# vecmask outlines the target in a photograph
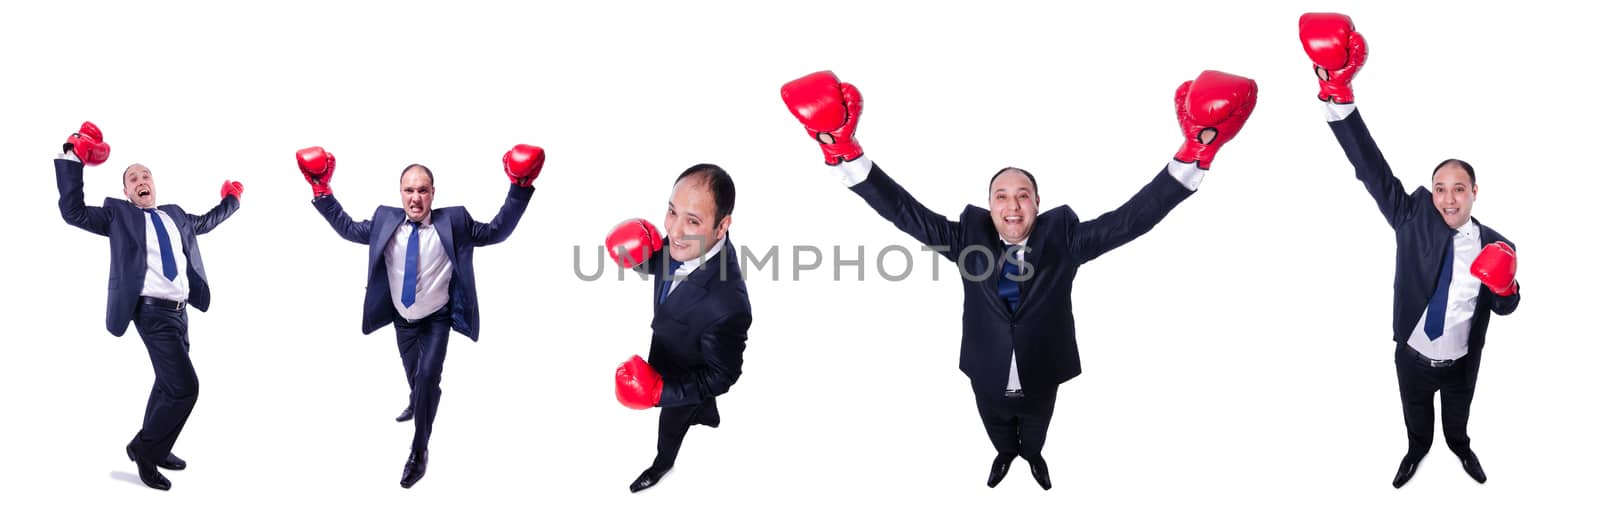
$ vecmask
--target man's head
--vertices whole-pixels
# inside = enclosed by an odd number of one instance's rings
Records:
[[[989,190],[989,207],[996,230],[1003,239],[1010,243],[1019,243],[1031,234],[1039,209],[1039,202],[1036,183],[1032,174],[1019,168],[1007,167],[996,173],[991,179]]]
[[[1439,164],[1433,172],[1432,195],[1434,205],[1449,227],[1458,228],[1470,220],[1471,210],[1476,197],[1477,189],[1474,170],[1470,164],[1458,159],[1447,159]]]
[[[126,168],[123,175],[124,192],[127,199],[136,206],[142,209],[152,208],[156,206],[156,192],[152,174],[148,168],[141,164],[135,163]]]
[[[708,252],[712,246],[724,238],[730,226],[735,197],[735,189],[733,181],[726,171],[715,165],[707,164],[698,164],[687,169],[676,179],[663,226],[670,244],[668,251],[672,259],[682,262],[693,260]]]
[[[433,173],[426,167],[419,164],[412,164],[403,169],[400,181],[400,191],[402,198],[402,206],[409,220],[421,222],[432,212],[431,207],[435,191],[433,181]]]

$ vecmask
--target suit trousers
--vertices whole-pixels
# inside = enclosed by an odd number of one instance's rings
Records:
[[[974,393],[980,418],[991,441],[999,455],[1010,457],[1020,456],[1031,461],[1042,457],[1042,450],[1054,409],[1058,385],[1054,385],[1034,391],[1025,391],[1021,398],[1008,398],[999,392],[982,392],[974,384]]]
[[[715,404],[715,397],[704,403],[686,406],[661,408],[658,429],[657,455],[651,467],[661,472],[669,470],[675,465],[675,461],[687,432],[692,425],[701,424],[714,428],[720,424],[720,416]]]
[[[415,432],[412,447],[416,451],[427,450],[442,391],[440,387],[451,325],[450,309],[449,305],[422,319],[411,321],[400,318],[394,322],[399,351],[410,391],[410,405],[414,411]]]
[[[1407,458],[1419,459],[1428,453],[1432,446],[1434,416],[1433,399],[1435,391],[1440,395],[1443,432],[1448,446],[1458,456],[1470,451],[1470,440],[1466,429],[1478,374],[1481,352],[1471,352],[1446,367],[1431,367],[1407,343],[1397,343],[1395,363],[1408,440]]]
[[[148,401],[141,428],[130,444],[134,454],[143,460],[159,462],[167,457],[191,414],[196,403],[198,391],[198,379],[189,355],[186,306],[175,310],[141,303],[135,307],[134,324],[146,347],[154,372],[155,379]]]

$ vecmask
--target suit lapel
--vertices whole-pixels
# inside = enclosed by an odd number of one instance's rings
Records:
[[[667,315],[677,319],[682,319],[682,315],[687,313],[707,295],[711,279],[722,274],[726,259],[732,254],[730,245],[725,244],[716,257],[702,264],[686,277],[679,280],[677,286],[669,293],[665,302],[657,304],[657,313]],[[662,276],[662,281],[657,284],[664,286],[667,276]]]
[[[165,213],[172,221],[174,228],[174,234],[169,236],[177,239],[180,247],[187,256],[191,254],[191,250],[187,247],[188,239],[185,235],[188,234],[184,222],[186,222],[186,217],[180,217],[183,212],[175,206],[169,205],[165,205],[156,207],[157,210]]]
[[[984,286],[984,296],[994,310],[1002,314],[1011,314],[1011,310],[1005,301],[998,296],[999,277],[1003,274],[1003,250],[994,251],[1001,242],[991,226],[987,240],[984,244],[990,252],[986,253],[969,252],[970,260],[976,261],[989,260],[988,275],[982,279]],[[986,268],[980,267],[969,271],[971,273],[983,273]]]
[[[127,201],[108,197],[107,204],[115,202],[132,215],[127,217],[118,217],[119,223],[131,238],[131,242],[136,243],[138,253],[132,258],[137,265],[137,270],[141,271],[148,266],[147,259],[147,223],[145,219],[149,215]],[[144,276],[139,276],[141,283]]]
[[[1021,313],[1028,304],[1032,287],[1039,275],[1038,264],[1043,263],[1040,259],[1040,254],[1042,250],[1042,246],[1027,246],[1023,256],[1021,267],[1031,267],[1032,271],[1027,280],[1018,282],[1019,292],[1019,300],[1017,313]],[[1025,274],[1027,269],[1021,269],[1018,274]]]
[[[392,210],[386,209],[379,211],[380,214],[388,214],[378,216],[375,225],[374,231],[370,237],[372,241],[369,247],[369,275],[376,269],[390,240],[395,237],[399,225],[405,218],[400,209],[396,208]],[[386,281],[387,276],[383,276]]]
[[[454,258],[454,245],[452,225],[447,211],[441,210],[435,210],[432,215],[432,223],[440,239],[445,256],[451,263],[452,267],[455,267]]]

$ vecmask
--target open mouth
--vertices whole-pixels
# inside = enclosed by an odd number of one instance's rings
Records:
[[[149,197],[150,193],[149,189],[141,189],[136,191],[136,196],[143,198]]]

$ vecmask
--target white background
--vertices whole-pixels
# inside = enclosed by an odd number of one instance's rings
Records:
[[[7,513],[281,514],[290,511],[408,514],[568,511],[679,514],[937,509],[940,513],[1217,511],[1256,514],[1592,512],[1596,462],[1593,334],[1592,171],[1595,125],[1592,23],[1557,3],[1197,2],[1062,8],[1051,4],[826,2],[682,6],[651,3],[473,5],[412,2],[333,6],[320,2],[164,5],[14,2],[0,9],[0,68],[5,74],[0,142],[11,216],[5,240],[4,359],[0,359],[0,502]],[[1260,100],[1244,132],[1221,152],[1200,191],[1147,236],[1083,268],[1074,289],[1084,375],[1062,386],[1047,449],[1056,489],[1040,491],[1022,463],[997,490],[982,486],[992,454],[958,363],[960,292],[954,266],[917,253],[907,281],[878,279],[869,262],[884,245],[916,246],[827,175],[820,154],[778,99],[781,83],[826,68],[863,90],[867,106],[858,136],[870,155],[929,207],[953,217],[968,203],[984,204],[988,175],[1006,165],[1035,172],[1046,208],[1068,202],[1087,219],[1117,206],[1151,178],[1181,144],[1170,101],[1174,87],[1209,67],[1255,78]],[[1372,48],[1355,90],[1366,119],[1402,181],[1415,188],[1444,157],[1468,159],[1481,175],[1476,217],[1518,243],[1525,299],[1515,315],[1493,319],[1470,432],[1491,481],[1479,486],[1464,474],[1439,438],[1410,486],[1388,486],[1406,444],[1389,342],[1393,238],[1324,124],[1309,63],[1297,40],[1297,16],[1307,9],[1350,13]],[[673,176],[698,161],[722,164],[738,182],[733,242],[759,251],[778,245],[782,272],[748,271],[755,315],[742,379],[721,401],[723,428],[691,430],[676,469],[657,488],[632,496],[624,489],[654,455],[656,413],[625,410],[613,399],[612,369],[631,354],[648,352],[650,289],[642,280],[582,282],[574,273],[574,246],[583,246],[585,269],[608,228],[628,216],[660,221]],[[354,217],[395,202],[401,167],[419,161],[437,172],[437,206],[464,205],[485,221],[504,199],[500,154],[518,142],[544,146],[550,155],[529,210],[508,242],[477,252],[483,340],[452,336],[428,476],[409,492],[397,486],[413,427],[391,421],[407,397],[391,329],[359,334],[366,248],[340,240],[315,211],[291,154],[321,144],[340,158],[333,188]],[[85,119],[99,123],[113,149],[109,163],[86,172],[89,204],[121,194],[118,172],[134,161],[154,170],[160,201],[204,213],[225,178],[244,182],[243,208],[201,242],[215,297],[210,313],[191,312],[190,335],[203,393],[175,451],[191,463],[166,494],[141,487],[121,449],[139,425],[152,374],[138,336],[111,337],[103,330],[106,240],[60,223],[50,161],[63,138]],[[793,248],[867,246],[868,280],[833,281],[830,269],[792,274]]]

